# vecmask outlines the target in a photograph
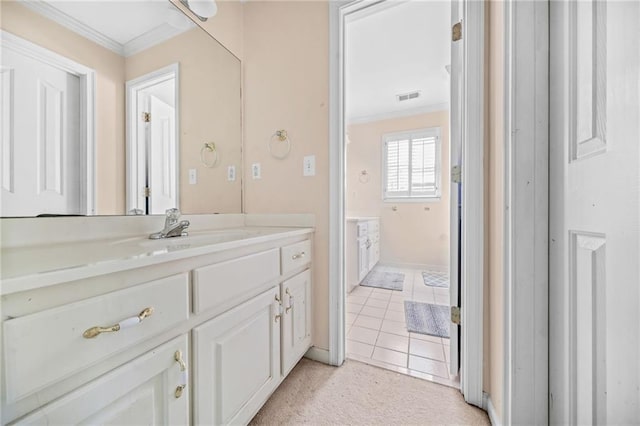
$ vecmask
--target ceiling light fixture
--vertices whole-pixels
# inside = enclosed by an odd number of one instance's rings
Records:
[[[206,22],[208,18],[211,18],[216,15],[217,11],[217,5],[215,0],[180,0],[180,3],[189,9],[197,18],[203,22]]]

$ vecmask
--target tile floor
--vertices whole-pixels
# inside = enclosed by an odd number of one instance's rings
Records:
[[[397,291],[359,286],[347,295],[347,315],[346,319],[347,335],[347,357],[391,370],[455,387],[459,387],[458,378],[449,375],[449,339],[408,332],[406,328],[404,309],[404,300],[449,305],[449,289],[425,286],[423,282],[421,269],[398,268],[383,266],[376,266],[380,270],[405,273],[403,291]]]

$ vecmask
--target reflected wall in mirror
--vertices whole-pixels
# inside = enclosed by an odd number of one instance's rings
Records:
[[[22,216],[84,214],[110,215],[160,213],[177,203],[183,213],[241,213],[241,130],[240,61],[168,1],[4,1],[0,2],[2,38],[2,66],[0,74],[0,88],[2,216]],[[235,169],[234,179],[229,178],[229,168]],[[215,145],[215,153],[202,147]]]

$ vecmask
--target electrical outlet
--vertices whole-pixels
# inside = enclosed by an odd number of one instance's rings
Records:
[[[228,166],[228,169],[227,178],[229,182],[232,182],[236,180],[236,171],[235,166],[231,165],[232,166]]]
[[[260,179],[261,177],[261,167],[260,163],[253,163],[251,168],[252,172],[252,178],[255,179]]]
[[[197,183],[197,170],[195,169],[189,169],[189,173],[188,171],[189,177],[189,184],[191,184],[192,185]]]
[[[305,156],[303,160],[303,176],[315,176],[316,172],[315,161],[315,155],[310,155],[312,156]]]

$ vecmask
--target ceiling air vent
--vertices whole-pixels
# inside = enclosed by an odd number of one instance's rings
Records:
[[[396,95],[398,101],[400,102],[418,98],[420,95],[420,91],[417,91],[413,92]]]

